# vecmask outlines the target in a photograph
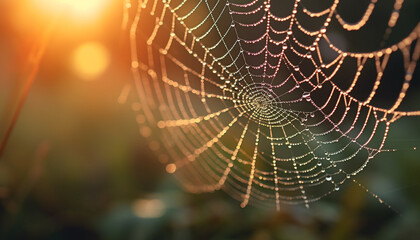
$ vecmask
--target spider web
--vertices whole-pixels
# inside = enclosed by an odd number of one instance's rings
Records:
[[[340,31],[344,34],[361,33],[353,39],[363,38],[370,30],[369,26],[381,1],[373,0],[359,7],[362,11],[359,19],[347,20],[345,14],[340,12],[345,1],[286,1],[255,0],[249,1],[202,0],[198,1],[174,0],[141,0],[131,3],[127,1],[127,7],[135,10],[130,31],[132,67],[142,110],[138,117],[141,133],[147,137],[156,132],[157,138],[151,142],[155,150],[164,149],[168,155],[161,153],[158,159],[166,164],[167,171],[175,174],[186,189],[193,192],[209,192],[222,189],[240,202],[242,207],[251,204],[279,208],[283,204],[309,204],[339,189],[347,179],[366,189],[352,178],[364,169],[370,160],[383,150],[391,124],[403,116],[420,116],[420,111],[400,109],[411,83],[420,53],[420,26],[417,21],[406,37],[389,44],[394,28],[397,24],[404,1],[396,0],[388,10],[382,36],[373,46],[383,46],[376,50],[350,50],[333,41],[334,33]],[[401,66],[400,77],[391,79],[397,87],[391,87],[393,94],[387,96],[387,81],[384,74],[394,55]],[[382,204],[382,199],[372,194]],[[385,98],[380,94],[384,88]]]

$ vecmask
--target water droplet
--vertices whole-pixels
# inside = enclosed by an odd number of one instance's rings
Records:
[[[331,181],[332,179],[332,177],[328,175],[327,177],[326,175],[326,181]]]
[[[310,97],[310,93],[308,92],[303,92],[302,97],[303,98],[309,98]]]
[[[407,71],[405,76],[405,80],[407,81],[411,81],[413,76],[413,74],[414,73],[410,72]]]

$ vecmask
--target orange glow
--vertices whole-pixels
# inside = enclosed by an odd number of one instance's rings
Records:
[[[102,11],[103,12],[110,2],[110,0],[32,0],[37,7],[50,14],[54,15],[58,15],[60,16],[64,14],[74,19],[83,21],[97,19]]]
[[[94,42],[89,42],[79,46],[74,52],[72,60],[72,66],[76,74],[80,77],[86,80],[93,80],[104,72],[108,67],[110,63],[110,58],[108,50],[100,43]]]

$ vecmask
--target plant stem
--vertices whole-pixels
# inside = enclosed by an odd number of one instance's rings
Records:
[[[55,24],[52,22],[44,31],[39,42],[36,45],[33,52],[30,54],[33,64],[24,86],[23,91],[18,101],[18,105],[13,113],[11,121],[6,130],[6,132],[0,143],[0,159],[2,158],[5,149],[12,132],[16,124],[27,97],[33,84],[34,80],[38,73],[40,63],[51,36],[51,34],[54,28]]]

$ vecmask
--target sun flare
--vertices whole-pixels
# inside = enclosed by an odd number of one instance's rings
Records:
[[[33,0],[34,3],[40,8],[47,13],[52,14],[63,15],[63,14],[74,19],[84,20],[83,21],[95,19],[104,11],[105,7],[109,4],[110,0]]]

